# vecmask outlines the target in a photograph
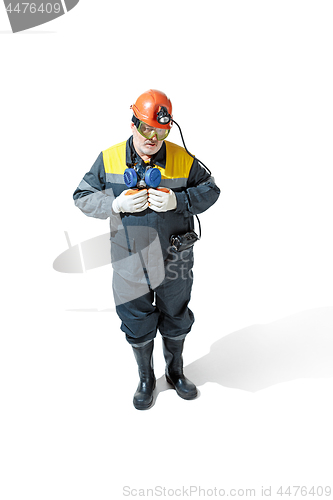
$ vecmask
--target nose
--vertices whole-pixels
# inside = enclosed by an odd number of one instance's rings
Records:
[[[158,142],[157,133],[155,132],[153,136],[149,139],[149,141],[156,142]]]

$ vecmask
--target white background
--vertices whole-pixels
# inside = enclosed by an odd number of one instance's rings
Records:
[[[13,36],[4,8],[0,8],[1,78],[1,260],[2,264],[1,403],[1,499],[86,500],[122,498],[124,485],[139,495],[139,489],[166,487],[163,493],[176,496],[179,488],[206,488],[191,497],[197,499],[223,488],[255,488],[257,498],[269,486],[275,499],[278,487],[332,485],[333,291],[332,240],[333,8],[331,1],[222,1],[114,2],[82,0],[72,11],[48,24]],[[191,305],[197,320],[184,346],[185,372],[199,385],[200,398],[187,403],[165,384],[161,339],[157,339],[154,358],[159,391],[154,405],[149,411],[139,412],[131,404],[138,380],[134,357],[119,328],[111,291],[111,265],[79,275],[54,272],[53,260],[67,248],[66,230],[73,245],[108,231],[108,222],[86,218],[73,204],[72,193],[101,150],[130,137],[130,105],[149,87],[165,91],[173,102],[174,116],[183,129],[187,147],[209,166],[222,193],[217,203],[201,217],[203,239],[196,245],[194,283]],[[181,144],[176,127],[169,139]]]

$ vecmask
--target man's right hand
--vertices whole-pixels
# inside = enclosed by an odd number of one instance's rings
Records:
[[[123,191],[113,202],[112,205],[114,212],[118,213],[122,212],[133,213],[140,212],[144,210],[148,207],[148,193],[147,189],[143,189],[139,190],[133,194],[128,192],[132,191],[133,193],[133,189]]]

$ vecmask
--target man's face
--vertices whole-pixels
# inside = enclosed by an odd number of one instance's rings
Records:
[[[156,134],[152,139],[147,139],[140,134],[134,124],[135,123],[131,123],[131,127],[133,135],[133,144],[139,156],[145,160],[147,160],[153,155],[159,151],[162,146],[163,141],[158,141]]]

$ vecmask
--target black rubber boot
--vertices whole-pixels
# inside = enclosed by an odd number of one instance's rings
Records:
[[[183,359],[182,355],[184,343],[184,340],[174,340],[169,338],[163,337],[163,351],[166,362],[166,379],[175,389],[178,395],[182,398],[188,400],[196,398],[197,394],[197,387],[183,375]]]
[[[153,391],[156,384],[156,380],[153,369],[153,359],[152,357],[154,344],[154,340],[153,340],[143,346],[137,347],[132,346],[135,358],[137,362],[140,380],[138,387],[133,399],[133,403],[136,409],[142,410],[150,408],[153,402]]]

